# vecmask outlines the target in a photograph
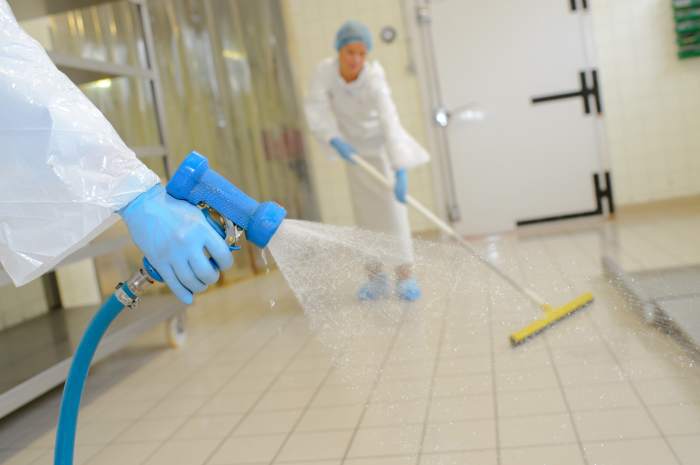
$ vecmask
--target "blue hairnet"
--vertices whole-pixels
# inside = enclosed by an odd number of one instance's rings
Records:
[[[344,23],[337,32],[335,46],[337,51],[340,51],[345,45],[356,42],[361,42],[366,46],[367,51],[371,51],[373,44],[372,36],[368,27],[364,24],[358,21],[350,20]]]

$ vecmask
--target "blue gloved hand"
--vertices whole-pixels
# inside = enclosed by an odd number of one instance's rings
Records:
[[[233,257],[225,241],[207,221],[200,209],[185,201],[175,199],[168,194],[162,185],[158,184],[135,199],[119,212],[127,225],[133,240],[173,292],[184,304],[192,304],[193,294],[204,291],[208,285],[216,283],[219,278],[219,271],[210,263],[209,256],[215,261],[221,271],[228,269],[233,265]]]
[[[352,146],[342,139],[338,137],[336,137],[330,140],[330,144],[338,153],[342,158],[349,162],[353,163],[353,156],[355,156],[357,152]]]
[[[395,172],[395,181],[394,192],[397,200],[402,203],[406,203],[406,199],[408,188],[408,182],[407,173],[405,169],[400,169]]]

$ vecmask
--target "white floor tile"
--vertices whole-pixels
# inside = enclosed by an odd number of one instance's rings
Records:
[[[369,405],[366,410],[360,427],[397,426],[415,424],[422,424],[425,419],[427,404],[427,400],[415,400],[411,401],[406,401],[386,403],[374,403]]]
[[[679,435],[700,434],[700,404],[675,404],[677,405],[653,406],[649,407],[652,415],[665,435]]]
[[[616,383],[600,384],[584,386],[572,386],[564,388],[567,401],[573,411],[586,410],[602,410],[614,408],[620,408],[641,407],[641,403],[634,391],[627,382]]]
[[[577,412],[573,415],[580,437],[582,441],[615,440],[658,437],[660,433],[645,410],[640,408],[632,409],[614,409],[585,412]]]
[[[213,455],[208,463],[212,465],[223,465],[257,463],[269,463],[273,458],[279,449],[286,437],[283,433],[278,435],[234,437],[226,440]]]
[[[218,445],[219,440],[203,440],[176,441],[170,441],[164,444],[156,450],[154,454],[143,464],[146,465],[171,465],[176,463],[180,463],[190,465],[203,465],[207,459]],[[123,464],[129,463],[125,461]]]
[[[672,452],[662,439],[643,439],[637,440],[588,443],[584,444],[584,450],[589,462],[596,465],[645,465],[676,464],[677,462]]]
[[[436,377],[434,381],[433,392],[433,397],[455,397],[467,395],[489,394],[493,392],[492,377],[490,374],[473,374],[475,375],[443,377]]]
[[[498,462],[496,450],[491,450],[489,451],[475,451],[455,453],[422,455],[420,459],[420,465],[497,465]]]
[[[296,430],[302,432],[336,430],[347,430],[354,429],[357,425],[364,408],[365,407],[360,405],[307,409]]]
[[[281,411],[266,412],[264,411],[254,411],[242,420],[239,426],[237,426],[234,435],[238,436],[251,435],[265,435],[290,432],[292,428],[302,414],[302,410],[285,410]]]
[[[142,442],[147,441],[162,441],[168,439],[185,421],[184,417],[175,419],[153,420],[141,420],[131,424],[120,434],[114,439],[114,443]]]
[[[108,445],[95,455],[88,461],[88,465],[121,465],[129,463],[143,463],[157,448],[159,444],[154,442],[147,443],[138,443],[128,444]]]
[[[495,417],[495,409],[493,396],[489,394],[484,395],[479,395],[455,397],[436,397],[432,399],[430,406],[429,423],[443,423],[479,419],[490,419]]]
[[[576,443],[572,445],[564,445],[533,447],[510,449],[505,449],[501,451],[501,465],[585,465],[584,458],[580,448]]]
[[[301,390],[278,391],[269,391],[260,401],[255,408],[254,412],[265,412],[281,410],[302,409],[307,406],[315,392],[313,389],[299,389]]]
[[[496,372],[496,387],[499,392],[550,389],[558,387],[559,384],[554,370],[551,366],[544,368],[539,368],[528,370],[501,372]]]
[[[395,427],[390,427],[363,429],[358,430],[356,435],[349,450],[348,457],[354,458],[359,457],[373,457],[389,455],[413,455],[419,452],[422,428],[417,426],[397,426]]]
[[[478,449],[487,449],[496,447],[496,428],[494,420],[475,420],[469,421],[428,425],[422,449],[426,453],[438,453]]]
[[[310,461],[334,459],[341,459],[346,451],[353,432],[351,429],[346,431],[322,432],[296,432],[291,435],[281,451],[279,458],[280,461]]]
[[[241,419],[241,415],[222,415],[220,416],[199,416],[193,417],[187,420],[179,427],[174,435],[174,439],[179,440],[218,439],[224,439],[237,426]]]
[[[566,444],[575,443],[576,439],[571,422],[570,418],[568,414],[562,414],[558,415],[549,415],[525,417],[507,418],[501,418],[498,423],[500,442],[503,447],[514,447],[547,445]]]
[[[696,464],[700,455],[700,435],[695,435],[693,436],[689,436],[669,437],[668,440],[679,458],[680,458],[682,465],[691,465]]]
[[[498,401],[498,416],[505,417],[567,413],[567,408],[560,389],[544,389],[546,390],[514,391],[499,392],[497,397]]]

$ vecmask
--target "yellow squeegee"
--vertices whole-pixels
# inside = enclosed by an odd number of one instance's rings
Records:
[[[520,330],[511,334],[510,339],[512,345],[515,346],[520,344],[529,338],[539,333],[551,325],[564,318],[581,309],[593,301],[593,295],[590,293],[585,293],[561,307],[554,308],[546,304],[542,306],[544,313],[544,317],[532,323]]]
[[[539,333],[548,327],[584,307],[593,301],[592,293],[586,293],[560,307],[555,308],[548,304],[535,292],[523,286],[484,256],[478,252],[452,228],[415,199],[407,194],[406,203],[469,251],[472,255],[525,296],[540,309],[544,310],[544,317],[534,322],[521,330],[514,333],[509,337],[513,346],[520,344],[529,338]],[[390,190],[394,187],[392,182],[367,162],[358,156],[353,156],[354,167],[359,167],[376,180]]]

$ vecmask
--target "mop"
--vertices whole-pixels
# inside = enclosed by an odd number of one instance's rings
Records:
[[[483,264],[508,283],[519,293],[523,295],[544,312],[544,316],[510,335],[510,341],[513,346],[519,345],[557,322],[590,304],[593,300],[593,295],[589,292],[581,295],[560,307],[554,307],[548,304],[544,299],[531,289],[525,287],[487,258],[481,254],[467,241],[463,238],[451,227],[414,198],[407,194],[405,202],[446,234],[452,238]],[[394,184],[370,164],[358,156],[354,156],[352,162],[377,181],[392,190]]]

